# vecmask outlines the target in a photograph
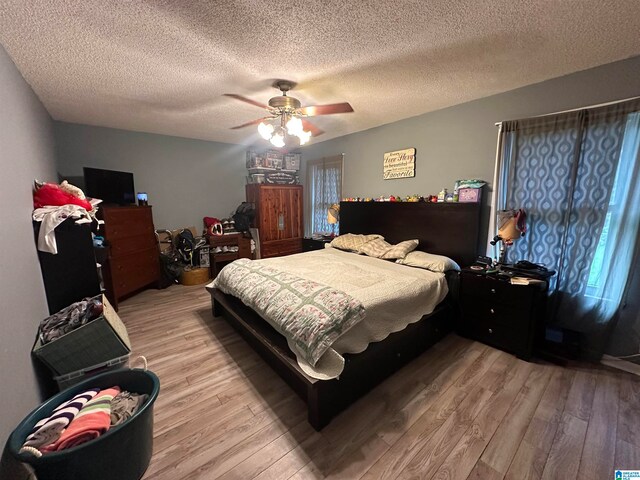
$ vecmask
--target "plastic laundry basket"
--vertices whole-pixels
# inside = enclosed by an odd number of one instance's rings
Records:
[[[35,469],[38,480],[137,480],[141,478],[149,465],[153,447],[153,406],[159,392],[159,378],[153,373],[145,370],[133,369],[121,369],[100,374],[90,378],[63,391],[48,400],[28,415],[12,433],[9,438],[8,445],[10,454],[20,461],[30,464]],[[27,453],[19,453],[26,437],[38,421],[48,416],[61,403],[90,388],[108,388],[116,385],[127,391],[150,395],[143,406],[126,422],[112,428],[97,439],[67,450],[47,454],[37,458]]]

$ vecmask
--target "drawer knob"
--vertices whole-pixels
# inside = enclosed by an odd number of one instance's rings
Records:
[[[488,330],[489,335],[490,334],[494,333],[493,332],[493,331],[490,327]]]
[[[492,308],[491,307],[490,312],[491,314],[495,314],[495,310]]]
[[[491,288],[491,293],[494,294],[496,293],[496,289],[495,288]]]

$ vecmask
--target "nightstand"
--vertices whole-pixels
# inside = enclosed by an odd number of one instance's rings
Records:
[[[330,243],[332,239],[316,239],[304,237],[302,241],[302,251],[307,252],[317,250],[321,250],[325,248],[325,244]]]
[[[460,294],[461,317],[458,328],[460,334],[514,354],[519,358],[526,360],[531,358],[536,340],[542,338],[544,327],[543,317],[545,309],[547,282],[527,285],[511,285],[508,280],[499,279],[494,276],[463,269],[461,273]]]
[[[212,277],[215,278],[224,264],[240,258],[251,258],[251,239],[239,233],[235,234],[229,234],[209,237],[209,243],[211,247],[210,253]],[[238,251],[215,253],[215,247],[237,247]]]

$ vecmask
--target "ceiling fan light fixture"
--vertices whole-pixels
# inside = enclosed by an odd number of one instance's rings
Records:
[[[273,135],[274,129],[273,125],[262,122],[258,125],[258,131],[261,137],[266,140],[270,140],[271,139]]]
[[[273,134],[270,139],[270,141],[275,147],[280,148],[284,147],[285,145],[285,138],[286,132],[284,128],[280,126],[274,129]]]
[[[301,130],[297,136],[298,136],[300,141],[300,145],[303,145],[307,143],[310,139],[312,135],[310,131],[307,131]]]
[[[291,116],[286,125],[288,134],[298,136],[303,132],[303,128],[302,121],[299,117]]]

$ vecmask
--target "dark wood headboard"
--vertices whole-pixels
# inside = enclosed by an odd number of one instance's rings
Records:
[[[382,234],[388,242],[393,243],[416,238],[419,242],[418,250],[448,256],[462,266],[469,265],[474,261],[477,255],[477,250],[480,220],[480,203],[377,202],[340,202],[340,234],[350,233],[357,234]]]

